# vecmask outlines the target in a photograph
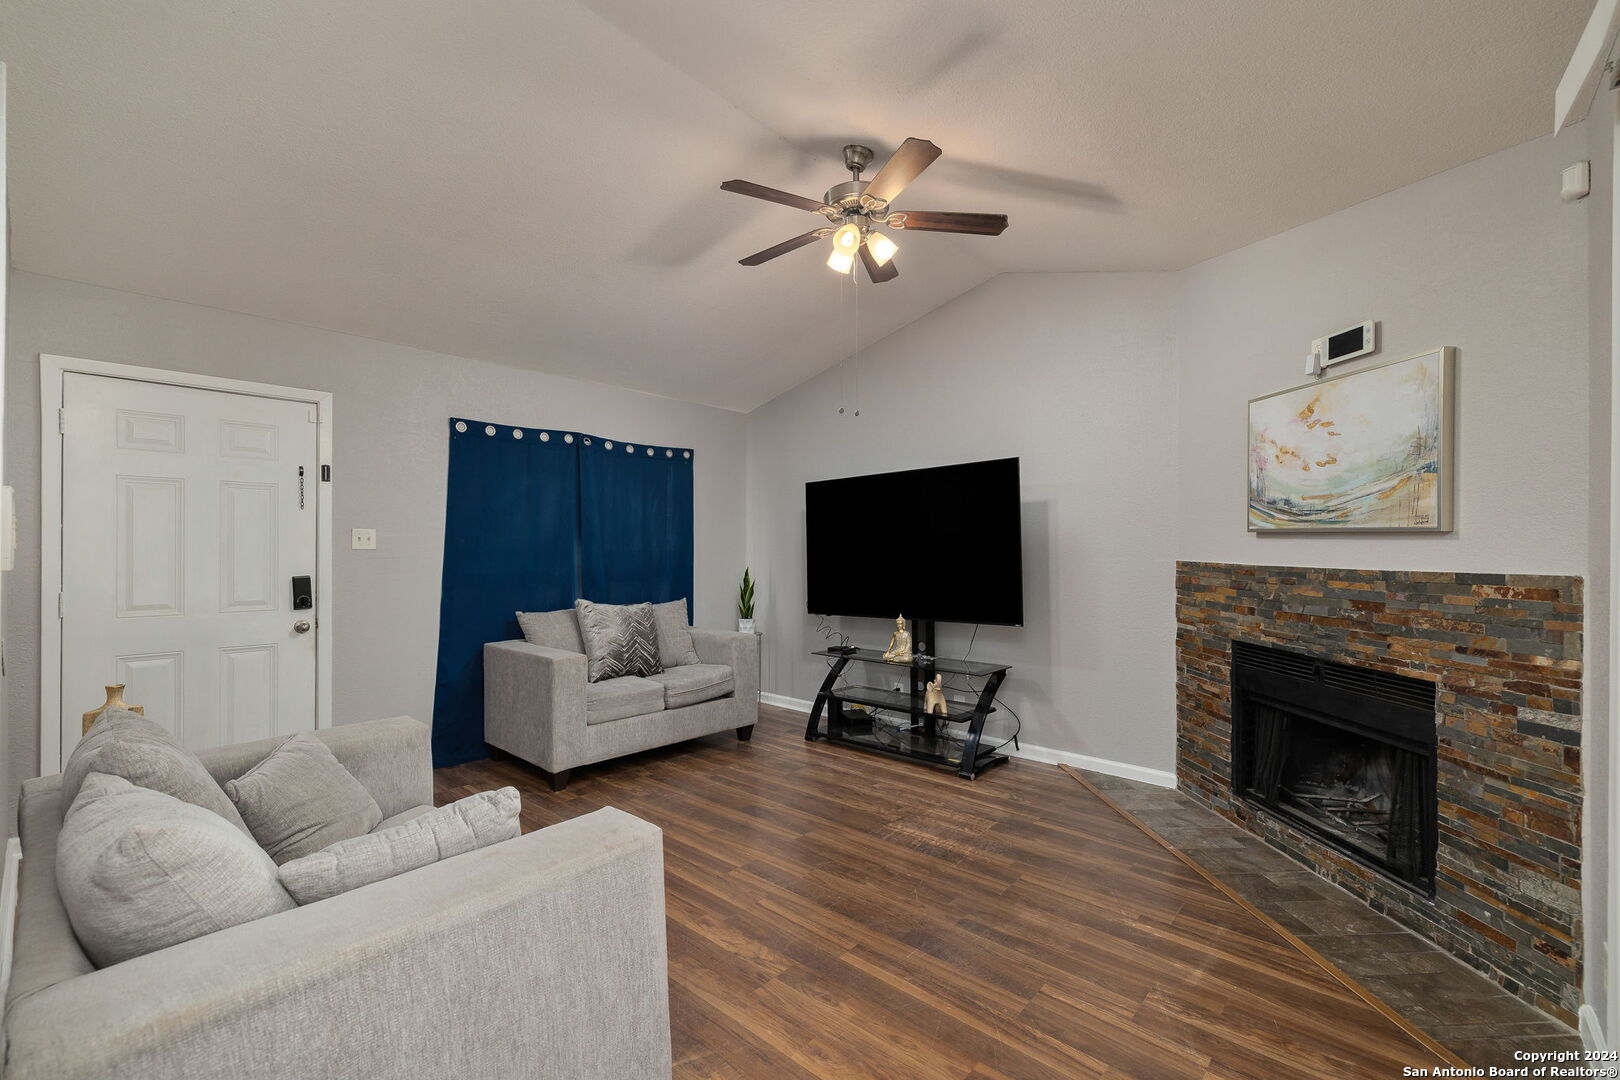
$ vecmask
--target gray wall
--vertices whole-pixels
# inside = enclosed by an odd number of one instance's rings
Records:
[[[983,627],[973,653],[1015,665],[1002,695],[1023,718],[1023,738],[1033,744],[1160,769],[1172,768],[1174,740],[1173,591],[1177,391],[1172,360],[1173,274],[1021,274],[999,276],[883,340],[856,359],[783,395],[750,415],[750,555],[759,583],[759,614],[766,632],[765,689],[799,699],[812,697],[826,668],[808,653],[823,643],[804,607],[803,483],[808,480],[1011,455],[1022,459],[1026,627]],[[888,520],[850,523],[892,538],[896,560],[921,539],[908,533],[903,506]],[[883,644],[893,626],[867,620],[836,621],[861,642]],[[960,656],[972,627],[942,625],[940,652]],[[971,512],[972,492],[961,493],[964,522]]]
[[[1177,331],[1182,393],[1178,557],[1211,561],[1391,569],[1587,574],[1590,487],[1587,241],[1593,202],[1565,203],[1558,199],[1559,169],[1586,155],[1585,131],[1578,128],[1478,160],[1184,271]],[[1458,346],[1456,528],[1447,535],[1268,535],[1246,533],[1246,400],[1304,382],[1302,363],[1310,339],[1369,318],[1381,320],[1381,359],[1405,357],[1442,345]]]
[[[334,717],[339,723],[395,714],[431,717],[437,639],[449,415],[464,415],[503,423],[580,429],[623,440],[694,447],[697,570],[694,619],[702,626],[735,626],[730,594],[744,562],[746,418],[741,414],[269,320],[11,272],[4,479],[16,487],[21,527],[17,569],[5,577],[5,781],[9,799],[22,779],[36,774],[38,757],[40,440],[38,355],[51,353],[332,391],[335,397]],[[380,537],[377,551],[350,551],[347,536],[352,527],[376,527]]]

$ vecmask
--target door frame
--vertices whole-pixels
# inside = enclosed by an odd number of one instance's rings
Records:
[[[333,509],[332,484],[320,479],[325,467],[332,465],[333,393],[102,361],[40,354],[41,435],[40,584],[40,769],[42,776],[61,771],[62,711],[61,691],[63,623],[58,611],[58,597],[62,590],[62,525],[63,439],[59,422],[67,374],[82,374],[186,388],[224,392],[310,404],[316,411],[318,459],[315,483],[317,516],[316,589],[316,728],[332,726],[332,695]]]

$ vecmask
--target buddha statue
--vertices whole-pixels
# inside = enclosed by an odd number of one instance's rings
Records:
[[[911,636],[907,630],[903,614],[896,617],[896,628],[883,655],[883,659],[888,662],[899,663],[910,663],[913,658]]]

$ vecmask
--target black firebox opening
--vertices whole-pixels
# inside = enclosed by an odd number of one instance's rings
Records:
[[[1329,661],[1289,651],[1239,642],[1232,649],[1234,787],[1242,800],[1276,814],[1321,841],[1409,887],[1433,896],[1437,839],[1435,690],[1434,683]]]

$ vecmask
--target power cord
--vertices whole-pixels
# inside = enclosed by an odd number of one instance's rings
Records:
[[[1015,748],[1021,750],[1019,739],[1022,726],[1021,716],[999,694],[992,698],[992,703],[1009,714],[1015,722],[1015,726],[1007,741],[1011,741]],[[961,675],[957,677],[970,681],[965,685],[953,683],[944,684],[943,688],[952,690],[975,697],[982,692],[982,687],[972,685],[971,681],[975,676]],[[977,624],[966,653],[970,654],[977,635],[978,627]],[[965,722],[964,718],[944,717],[947,722]],[[963,659],[967,659],[966,654]]]
[[[848,648],[850,641],[850,636],[839,631],[832,627],[825,616],[816,615],[817,623],[814,631],[830,643],[835,643],[838,648]]]

